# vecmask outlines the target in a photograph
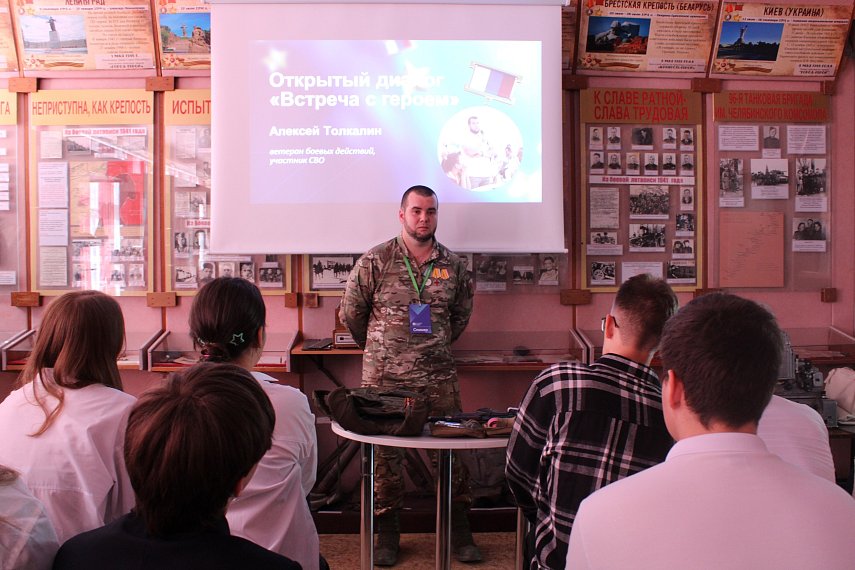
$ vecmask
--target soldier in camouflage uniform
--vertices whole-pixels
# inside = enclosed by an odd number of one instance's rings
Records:
[[[450,345],[465,329],[472,311],[473,299],[472,282],[464,261],[434,239],[439,206],[435,193],[425,186],[415,186],[404,192],[399,213],[402,234],[373,248],[359,259],[349,277],[341,306],[340,317],[364,351],[362,385],[413,390],[428,394],[432,415],[449,415],[461,411],[458,380]],[[379,446],[375,456],[375,511],[379,535],[375,552],[375,564],[393,566],[397,557],[399,536],[398,514],[403,502],[404,483],[402,469],[403,449]],[[470,503],[468,474],[460,461],[456,459],[453,463],[453,505],[452,520],[453,544],[458,560],[473,562],[482,559],[472,540],[464,508]],[[420,310],[425,304],[429,313],[429,332],[410,321],[414,306]]]

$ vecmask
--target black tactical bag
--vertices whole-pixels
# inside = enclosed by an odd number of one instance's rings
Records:
[[[346,430],[365,435],[421,436],[429,414],[427,397],[421,394],[403,389],[363,388],[345,388],[341,387],[330,392],[317,390],[314,394],[316,405]]]

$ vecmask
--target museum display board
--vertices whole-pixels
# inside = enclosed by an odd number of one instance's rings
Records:
[[[678,290],[699,287],[702,283],[703,227],[703,177],[697,172],[703,164],[700,94],[683,90],[615,88],[588,89],[581,92],[580,116],[582,200],[582,269],[584,286],[591,288],[613,288],[635,274],[647,273],[664,278]]]
[[[15,38],[12,25],[12,17],[9,9],[9,5],[4,3],[0,8],[0,77],[7,76],[14,76],[18,74],[18,67],[17,54],[15,46]]]
[[[160,52],[161,69],[164,75],[189,75],[188,71],[193,70],[199,74],[210,75],[211,55],[211,46],[210,5],[202,0],[156,0],[158,28],[157,39]]]
[[[719,4],[719,0],[697,0],[690,2],[623,0],[590,0],[583,3],[580,19],[576,68],[579,74],[654,73],[662,75],[675,74],[685,77],[701,77],[706,75]]]
[[[713,95],[715,123],[712,166],[718,168],[719,187],[715,221],[719,227],[717,287],[740,287],[785,288],[804,291],[831,286],[831,144],[829,101],[826,95],[811,92],[727,91]]]
[[[18,115],[17,94],[4,90],[0,90],[0,291],[22,290],[27,287],[23,272],[25,238],[23,217],[25,210],[22,194],[19,190],[21,177],[19,168],[17,115]]]
[[[824,5],[791,3],[786,4],[729,2],[722,2],[710,75],[724,78],[738,76],[795,77],[802,79],[830,79],[836,76],[846,43],[854,8],[851,1],[837,5],[829,4]]]
[[[165,217],[164,252],[168,289],[184,294],[190,294],[206,283],[219,276],[240,276],[258,285],[265,293],[286,291],[290,285],[290,256],[270,254],[264,255],[219,255],[210,253],[211,167],[211,90],[170,90],[164,94],[165,156],[165,187],[164,207]]]
[[[139,295],[152,290],[152,206],[153,94],[142,90],[94,90],[40,91],[29,95],[30,148],[29,155],[30,237],[32,290],[45,294],[59,294],[72,289],[96,289],[116,295]]]
[[[149,0],[101,0],[97,1],[35,0],[14,0],[15,27],[18,52],[22,57],[24,76],[49,77],[60,77],[67,71],[98,72],[116,72],[125,76],[153,75],[155,68],[155,47],[152,32],[151,4]]]

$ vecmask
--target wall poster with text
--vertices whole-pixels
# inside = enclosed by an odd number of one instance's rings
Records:
[[[161,55],[161,68],[168,74],[182,70],[211,70],[211,17],[209,4],[201,0],[157,0],[156,4],[158,24],[157,37]]]
[[[702,163],[700,94],[687,91],[658,89],[613,88],[584,89],[581,94],[583,192],[582,239],[583,278],[586,288],[614,288],[633,275],[646,272],[664,279],[676,288],[693,289],[702,284],[703,220]]]
[[[680,2],[653,0],[587,0],[582,6],[578,46],[577,69],[580,73],[601,71],[616,72],[650,72],[700,76],[705,75],[715,29],[718,2],[714,0],[697,0],[689,2]]]
[[[713,287],[789,288],[793,290],[812,290],[831,286],[831,258],[834,228],[831,223],[833,194],[830,149],[829,104],[827,95],[809,92],[755,91],[725,91],[713,95],[715,123],[714,165],[718,168],[719,185],[717,207],[714,211],[718,220],[718,269],[715,273]]]
[[[792,76],[802,78],[829,79],[836,75],[848,36],[853,9],[851,2],[844,5],[782,4],[760,4],[724,2],[721,9],[720,22],[713,51],[712,75]]]
[[[30,223],[32,251],[33,289],[43,294],[59,294],[72,289],[95,289],[114,295],[141,295],[152,290],[152,177],[153,93],[142,90],[103,89],[87,91],[40,91],[30,96]]]
[[[33,76],[46,75],[55,71],[120,71],[126,74],[134,72],[150,72],[155,69],[155,47],[152,33],[151,6],[149,0],[105,0],[97,2],[67,2],[63,0],[13,0],[18,34],[17,40],[19,50],[22,55],[25,74]]]

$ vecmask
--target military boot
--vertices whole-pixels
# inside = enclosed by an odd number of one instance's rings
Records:
[[[452,546],[456,559],[461,562],[469,563],[482,561],[482,555],[479,549],[474,543],[466,510],[463,503],[457,502],[452,503],[451,521]]]
[[[376,528],[378,534],[374,549],[374,564],[378,566],[392,566],[396,563],[399,550],[400,532],[399,518],[397,510],[376,516],[375,520]]]

